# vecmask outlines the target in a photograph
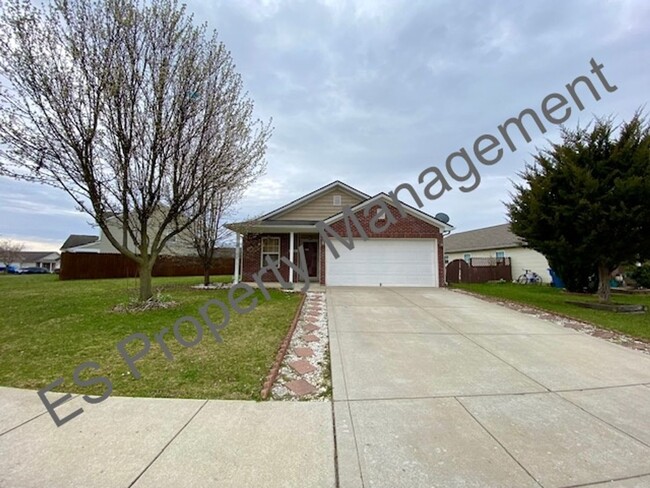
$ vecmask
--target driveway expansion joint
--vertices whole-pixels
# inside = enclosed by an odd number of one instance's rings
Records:
[[[205,400],[197,409],[194,413],[188,420],[171,438],[161,449],[145,467],[135,478],[128,486],[130,488],[134,486],[138,481],[147,471],[159,458],[164,452],[185,429],[194,419],[207,404],[208,404],[209,400]]]
[[[471,338],[471,337],[455,328],[452,324],[447,324],[448,327],[457,331],[461,335],[492,356],[516,371],[520,374],[539,386],[548,392],[552,391],[549,388],[520,370],[516,367],[510,363]],[[426,311],[425,308],[420,306],[411,300],[410,300],[394,290],[390,290],[392,291],[406,300],[410,302],[415,306],[421,309]]]
[[[645,477],[650,477],[650,471],[648,473],[630,476],[626,477],[614,478],[603,480],[584,483],[571,485],[566,485],[559,488],[582,488],[595,486],[602,485],[606,485],[615,482],[625,481],[644,478]]]

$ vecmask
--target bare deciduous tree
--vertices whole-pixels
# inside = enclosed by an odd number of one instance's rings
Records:
[[[232,207],[235,200],[230,192],[226,189],[221,189],[210,193],[203,194],[206,199],[205,210],[199,218],[195,220],[189,228],[185,238],[186,243],[195,250],[203,268],[204,276],[204,286],[210,285],[210,270],[215,257],[216,248],[224,241],[227,231],[222,225],[223,219]]]
[[[257,156],[253,150],[247,146],[245,137],[238,141],[233,137],[225,149],[229,163],[228,171],[224,172],[224,177],[218,186],[210,186],[209,180],[205,182],[204,186],[197,196],[197,206],[203,209],[201,215],[188,228],[184,236],[184,242],[195,250],[203,267],[204,273],[204,285],[208,286],[210,282],[210,271],[215,255],[215,248],[223,242],[228,233],[222,224],[226,216],[230,214],[234,206],[240,199],[243,193],[259,175],[261,170],[257,162]]]
[[[197,27],[176,0],[154,0],[146,3],[135,0],[55,0],[41,8],[20,0],[10,0],[4,4],[0,16],[0,76],[4,85],[0,89],[0,174],[47,184],[66,190],[81,210],[91,215],[113,247],[139,265],[141,301],[152,297],[151,269],[168,240],[192,225],[205,212],[209,199],[200,195],[213,192],[231,180],[244,161],[251,179],[261,173],[271,125],[253,118],[253,103],[243,91],[242,81],[225,46],[213,35],[208,37],[205,26]]]
[[[2,239],[0,242],[0,263],[4,264],[5,270],[3,271],[7,274],[9,265],[16,262],[20,261],[21,256],[24,246],[22,243],[16,242],[6,239]]]

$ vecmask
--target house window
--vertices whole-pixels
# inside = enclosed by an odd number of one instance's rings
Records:
[[[341,206],[342,204],[341,195],[334,195],[333,198],[333,205],[336,206]]]
[[[496,251],[496,256],[497,260],[503,260],[505,257],[505,252],[503,251]]]
[[[276,262],[279,268],[280,252],[280,237],[263,237],[261,244],[261,265],[262,267],[266,266],[266,258],[267,256]]]
[[[470,263],[471,258],[471,254],[467,253],[465,253],[463,259],[468,263]]]
[[[378,217],[378,220],[385,220],[386,218],[386,216],[381,207],[378,207],[376,213]]]
[[[450,255],[446,254],[444,256],[444,263],[446,266],[449,262],[449,256]]]

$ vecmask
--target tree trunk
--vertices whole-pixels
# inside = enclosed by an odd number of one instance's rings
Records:
[[[608,266],[603,264],[598,264],[598,279],[599,277],[598,294],[599,302],[604,303],[610,302],[611,296],[610,280],[611,274]]]
[[[204,265],[204,286],[206,286],[206,287],[210,285],[210,267]]]
[[[153,296],[152,287],[152,265],[148,263],[144,264],[141,264],[139,268],[140,284],[139,296],[139,300],[143,302],[147,300]]]

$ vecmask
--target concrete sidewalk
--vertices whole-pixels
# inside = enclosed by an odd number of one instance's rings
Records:
[[[382,288],[328,288],[328,304],[339,477],[341,488],[376,487],[566,487],[603,486],[619,488],[650,487],[650,356],[497,305],[445,289]]]
[[[56,410],[62,417],[82,406],[85,413],[57,428],[34,391],[0,387],[0,487],[177,487],[236,487],[259,486],[278,487],[335,486],[334,449],[331,402],[270,402],[185,400],[111,397],[99,405],[90,405],[77,396]]]

